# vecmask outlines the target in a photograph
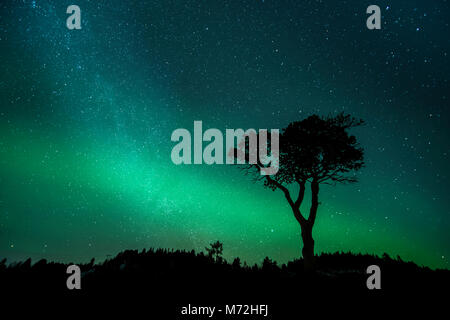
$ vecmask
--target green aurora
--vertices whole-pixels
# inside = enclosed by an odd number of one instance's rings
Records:
[[[301,256],[300,230],[281,192],[269,190],[242,173],[237,166],[217,165],[174,166],[170,159],[170,133],[177,128],[193,129],[193,120],[202,120],[205,128],[280,128],[315,113],[323,115],[343,111],[364,119],[367,124],[354,132],[366,152],[366,167],[358,173],[359,182],[348,186],[322,186],[317,222],[314,231],[317,252],[347,251],[390,255],[435,268],[448,268],[450,255],[449,226],[449,171],[448,82],[450,41],[448,37],[448,8],[416,1],[396,1],[395,7],[382,0],[384,26],[377,34],[365,29],[365,4],[334,5],[311,1],[263,1],[244,2],[158,1],[124,3],[120,1],[77,1],[82,10],[83,30],[68,31],[65,27],[65,4],[54,1],[7,1],[0,5],[0,235],[0,256],[12,261],[28,258],[84,262],[95,256],[99,261],[122,250],[157,247],[201,250],[215,239],[224,242],[226,259],[238,256],[251,263],[260,262],[266,255],[282,263]]]

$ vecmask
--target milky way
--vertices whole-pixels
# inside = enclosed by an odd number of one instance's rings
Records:
[[[282,262],[301,256],[300,230],[282,194],[265,189],[232,165],[175,166],[170,160],[171,132],[177,128],[193,129],[193,122],[200,119],[206,128],[282,128],[294,120],[300,120],[312,114],[329,115],[343,111],[366,121],[366,125],[353,131],[366,151],[366,167],[358,173],[359,183],[346,186],[323,186],[314,234],[317,252],[349,251],[388,254],[428,266],[448,268],[450,255],[449,144],[449,5],[447,1],[376,1],[382,12],[382,30],[366,29],[367,3],[359,1],[229,1],[72,1],[34,1],[1,1],[0,12],[0,255],[12,261],[29,257],[81,262],[94,257],[101,260],[122,250],[160,247],[202,250],[211,241],[222,240],[226,258],[238,256],[250,262],[261,262],[266,255]],[[72,3],[81,7],[82,30],[66,29],[66,7]]]

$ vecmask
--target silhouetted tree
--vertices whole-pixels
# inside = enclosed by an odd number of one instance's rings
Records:
[[[205,248],[208,253],[208,256],[212,258],[216,261],[222,261],[221,256],[223,252],[223,243],[219,242],[221,241],[217,241],[215,242],[210,244],[210,248],[207,247]]]
[[[267,271],[273,271],[277,269],[277,265],[276,261],[273,260],[266,256],[264,260],[263,261],[262,266],[262,270]]]
[[[240,269],[241,265],[241,261],[239,257],[237,257],[233,260],[232,265],[232,267],[236,269]]]
[[[6,263],[7,259],[5,258],[3,258],[0,262],[0,271],[3,271],[1,270],[6,269]]]
[[[301,121],[292,122],[280,132],[279,141],[279,170],[277,174],[262,176],[259,171],[265,168],[259,160],[256,164],[249,164],[244,166],[244,170],[248,173],[256,174],[259,180],[263,179],[265,186],[273,190],[278,189],[282,191],[290,206],[296,219],[300,225],[303,244],[302,253],[306,270],[314,269],[314,243],[312,232],[319,204],[319,184],[353,183],[357,181],[355,175],[347,175],[352,171],[358,170],[364,165],[363,156],[363,150],[357,142],[355,136],[349,134],[349,129],[361,125],[363,121],[342,113],[335,116],[323,117],[313,115]],[[303,202],[307,183],[311,186],[311,205],[308,217],[302,214],[300,206]],[[291,185],[296,185],[298,189],[297,199],[293,199],[288,188]],[[248,160],[248,141],[245,152]],[[270,144],[266,147],[270,150]],[[237,158],[237,149],[235,154]]]

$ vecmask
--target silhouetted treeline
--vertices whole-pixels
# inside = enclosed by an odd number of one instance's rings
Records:
[[[367,266],[377,264],[382,270],[382,290],[393,291],[432,289],[449,283],[450,270],[432,270],[426,267],[420,267],[411,262],[404,262],[399,258],[393,259],[386,254],[380,256],[346,253],[324,253],[316,257],[317,271],[313,273],[306,273],[303,268],[303,260],[299,259],[280,265],[266,256],[262,264],[249,266],[238,258],[228,262],[219,255],[206,254],[182,250],[150,249],[139,252],[135,250],[128,250],[120,253],[115,257],[96,264],[93,258],[89,263],[79,264],[82,272],[82,292],[88,292],[118,290],[136,290],[150,288],[164,292],[170,287],[178,293],[204,288],[212,292],[222,286],[236,288],[236,294],[252,293],[257,294],[264,292],[269,295],[273,287],[310,287],[314,289],[357,291],[366,292]],[[1,290],[16,290],[31,291],[36,290],[69,291],[66,287],[66,271],[68,264],[49,262],[41,260],[33,264],[30,258],[23,262],[8,264],[5,259],[0,262],[0,276]]]

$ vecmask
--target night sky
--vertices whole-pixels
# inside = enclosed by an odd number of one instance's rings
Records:
[[[249,128],[282,128],[311,114],[328,115],[344,111],[367,122],[353,131],[365,150],[366,166],[358,174],[359,182],[351,185],[325,186],[321,188],[319,209],[314,234],[317,252],[347,251],[379,254],[386,253],[427,266],[448,268],[450,255],[449,140],[450,7],[448,1],[284,1],[266,0],[238,1],[124,1],[120,0],[6,1],[0,3],[0,256],[12,261],[31,257],[80,262],[96,257],[99,261],[122,250],[157,247],[201,250],[212,241],[222,240],[226,259],[238,256],[251,263],[260,262],[266,255],[282,263],[301,256],[300,228],[281,192],[268,190],[232,165],[174,165],[171,161],[171,132],[179,127],[193,131],[193,120],[202,120],[204,129]],[[366,29],[366,8],[375,3],[382,9],[382,30]],[[66,29],[66,8],[73,3],[81,7],[82,30]]]

